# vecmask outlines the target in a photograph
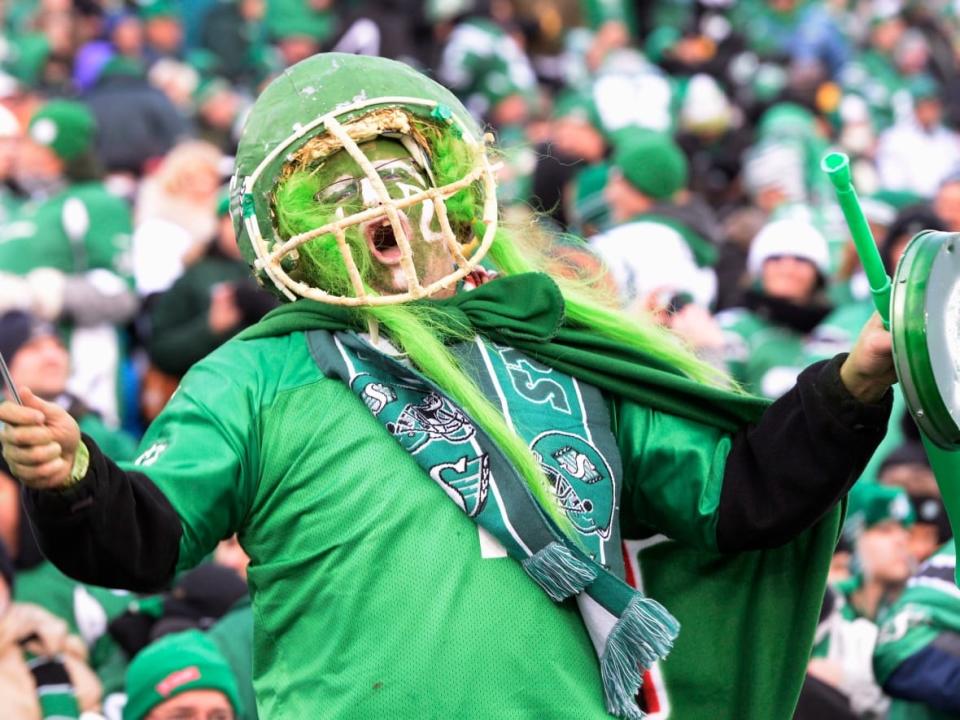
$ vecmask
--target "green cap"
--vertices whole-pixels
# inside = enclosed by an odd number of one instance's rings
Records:
[[[86,105],[78,102],[63,100],[53,100],[43,105],[32,117],[29,126],[29,135],[35,142],[48,147],[59,157],[65,161],[71,161],[91,148],[94,140],[96,124],[94,117]]]
[[[139,11],[140,16],[145,20],[149,20],[159,18],[172,18],[179,19],[181,15],[180,10],[176,3],[169,0],[141,0]]]
[[[851,543],[864,531],[884,521],[894,521],[906,526],[912,525],[915,519],[914,512],[908,496],[903,488],[862,482],[854,486],[848,497],[847,516],[844,525],[844,534]]]
[[[127,702],[123,710],[123,720],[142,720],[158,705],[180,694],[194,690],[217,690],[224,694],[233,707],[235,713],[239,713],[240,703],[237,682],[227,662],[210,639],[197,629],[168,635],[143,649],[128,666],[126,677]]]
[[[667,199],[686,186],[688,177],[688,165],[685,155],[669,135],[652,131],[639,129],[624,137],[614,150],[613,163],[623,174],[624,178],[635,188],[646,195],[657,200]]]

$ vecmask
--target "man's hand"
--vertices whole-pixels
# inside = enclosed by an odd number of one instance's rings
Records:
[[[892,341],[890,333],[884,329],[879,315],[876,312],[862,330],[855,345],[840,369],[841,380],[850,393],[859,400],[866,403],[876,402],[883,397],[889,387],[897,381],[892,354]]]
[[[9,465],[12,474],[24,484],[35,489],[56,489],[70,484],[70,477],[77,448],[80,441],[80,431],[76,422],[65,410],[54,404],[43,401],[26,388],[21,388],[23,407],[7,401],[0,403],[0,421],[3,425],[0,435],[3,456]]]

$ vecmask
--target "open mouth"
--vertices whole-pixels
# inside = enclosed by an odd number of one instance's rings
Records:
[[[402,254],[393,227],[388,219],[380,218],[364,224],[363,232],[372,255],[380,264],[393,265],[401,263]],[[401,223],[408,239],[410,235],[409,223],[403,213],[399,213]]]

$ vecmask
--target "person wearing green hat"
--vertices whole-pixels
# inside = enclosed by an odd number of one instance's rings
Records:
[[[242,712],[237,682],[228,664],[213,642],[197,629],[164,636],[141,651],[129,665],[126,676],[127,702],[123,709],[122,720],[171,720],[175,718],[202,718],[206,720],[234,720]]]
[[[960,716],[960,684],[956,681],[960,673],[960,594],[955,583],[956,563],[955,544],[951,541],[945,544],[917,570],[907,583],[903,594],[881,619],[879,636],[873,657],[873,667],[884,692],[892,698],[888,720],[957,720]]]
[[[622,300],[627,304],[637,299],[642,300],[659,286],[660,279],[651,269],[650,257],[655,254],[661,259],[671,258],[671,264],[690,267],[691,283],[685,289],[692,292],[696,301],[706,307],[712,303],[716,290],[716,277],[710,265],[716,260],[716,248],[692,227],[685,210],[691,209],[674,202],[687,185],[688,169],[685,155],[668,135],[646,130],[638,130],[616,145],[604,197],[610,209],[612,228],[590,240],[591,245],[610,268],[619,286]]]
[[[109,192],[101,181],[95,150],[96,122],[84,103],[56,99],[41,106],[32,116],[17,175],[33,192],[34,199],[24,204],[10,221],[0,226],[0,313],[17,309],[31,312],[42,320],[61,324],[71,351],[71,389],[113,426],[119,421],[118,380],[124,353],[120,329],[136,312],[137,301],[130,284],[129,252],[131,229],[130,211],[126,203]]]
[[[898,597],[916,565],[910,552],[908,528],[915,522],[915,514],[908,495],[902,488],[859,482],[850,493],[847,515],[843,530],[845,538],[854,546],[853,565],[856,569],[853,577],[835,585],[846,601],[844,613],[848,618],[865,617],[873,621]]]
[[[826,593],[808,671],[809,675],[833,688],[843,696],[856,717],[886,717],[889,700],[882,692],[873,668],[873,655],[878,636],[877,619],[901,592],[915,566],[908,550],[908,526],[914,521],[913,510],[907,495],[903,489],[859,482],[848,495],[848,514],[843,530],[843,539],[854,547],[853,565],[857,570],[853,577],[836,583]]]
[[[908,86],[913,102],[913,113],[881,133],[877,144],[876,161],[881,187],[886,190],[909,191],[926,198],[932,198],[943,180],[960,167],[960,134],[943,124],[943,106],[937,82],[930,75],[920,74],[910,79]]]
[[[144,23],[144,56],[149,66],[161,58],[179,58],[182,52],[184,32],[179,5],[175,0],[154,0],[150,2],[145,1],[140,5],[139,13]]]

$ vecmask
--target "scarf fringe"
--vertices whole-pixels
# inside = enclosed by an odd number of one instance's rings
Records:
[[[563,543],[554,541],[549,544],[533,555],[523,560],[522,565],[527,574],[545,591],[552,600],[559,602],[579,593],[597,578],[596,570],[576,557]]]
[[[668,654],[679,631],[679,623],[661,604],[637,593],[631,601],[610,633],[600,662],[607,709],[612,715],[629,720],[642,720],[647,715],[637,706],[636,697],[642,684],[642,672]]]

